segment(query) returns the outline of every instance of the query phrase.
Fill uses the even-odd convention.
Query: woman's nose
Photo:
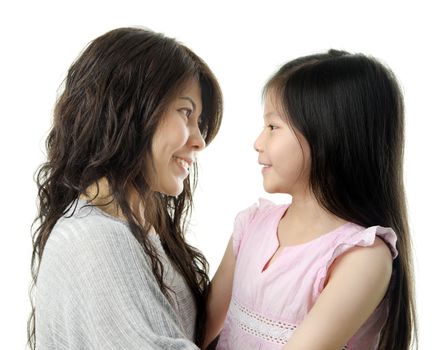
[[[190,135],[189,136],[189,141],[192,148],[198,151],[200,151],[205,148],[206,144],[204,139],[198,126],[194,126],[196,127],[193,127]]]

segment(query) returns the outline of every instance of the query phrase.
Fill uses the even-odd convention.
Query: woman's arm
[[[208,315],[206,327],[206,336],[203,347],[204,350],[219,333],[225,320],[231,297],[235,264],[235,258],[233,248],[232,238],[231,237],[222,260],[212,280],[211,285],[207,308]]]
[[[389,249],[381,239],[377,238],[372,247],[355,247],[336,260],[329,271],[329,276],[327,284],[315,304],[301,324],[293,334],[283,350],[337,350],[342,348],[370,316],[382,300],[388,288],[392,272],[392,257]]]
[[[74,350],[87,349],[117,349],[134,350],[146,349],[159,350],[168,349],[195,350],[199,348],[191,341],[189,334],[184,334],[184,330],[174,308],[161,291],[153,274],[150,263],[140,245],[128,230],[118,223],[111,223],[107,218],[94,222],[86,216],[80,220],[75,219],[75,224],[59,227],[52,235],[46,246],[41,267],[37,289],[37,341],[41,348],[58,348],[62,345]]]

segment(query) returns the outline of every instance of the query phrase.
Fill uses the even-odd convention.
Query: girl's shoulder
[[[398,253],[396,246],[397,240],[397,236],[394,230],[389,227],[383,227],[378,225],[374,226],[366,227],[351,223],[344,225],[345,228],[341,234],[337,236],[335,241],[333,242],[332,247],[333,256],[337,256],[348,251],[350,249],[354,247],[370,247],[374,245],[377,238],[383,241],[390,251],[393,259],[397,257]]]
[[[261,230],[273,225],[278,221],[289,205],[287,204],[276,204],[269,200],[261,198],[259,198],[257,202],[238,213],[234,221],[233,238],[233,247],[235,255],[236,256],[242,241],[247,237],[249,232],[256,231],[256,227]]]
[[[235,221],[246,224],[250,223],[264,219],[267,219],[273,216],[277,216],[281,210],[286,210],[289,204],[276,204],[269,200],[263,198],[259,198],[254,204],[239,212],[236,217]]]
[[[365,227],[350,223],[345,225],[339,230],[338,234],[323,243],[324,252],[320,264],[321,267],[317,276],[317,289],[318,293],[322,290],[327,279],[331,266],[339,259],[356,248],[368,248],[381,245],[387,247],[391,255],[391,259],[395,259],[399,253],[396,246],[397,240],[397,236],[392,228],[379,226]]]

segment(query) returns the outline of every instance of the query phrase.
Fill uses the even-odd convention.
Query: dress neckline
[[[281,247],[278,235],[278,231],[279,223],[291,204],[287,204],[280,206],[279,211],[277,216],[276,214],[271,230],[271,236],[272,248],[270,252],[270,256],[267,255],[262,266],[261,270],[260,270],[262,274],[267,272],[272,266],[280,260],[285,251],[290,251],[300,249],[312,245],[316,244],[326,239],[335,235],[336,233],[341,232],[354,225],[353,223],[347,222],[309,241],[297,244],[289,245]]]

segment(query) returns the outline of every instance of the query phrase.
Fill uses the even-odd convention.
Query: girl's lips
[[[262,174],[264,174],[270,171],[271,167],[270,165],[263,165],[262,170]]]

